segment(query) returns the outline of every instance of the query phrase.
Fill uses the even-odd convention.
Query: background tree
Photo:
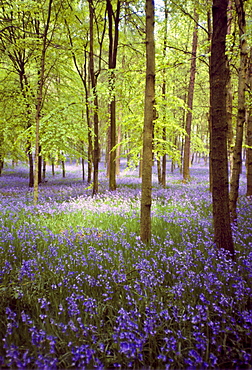
[[[150,241],[151,235],[151,217],[150,213],[151,209],[151,199],[152,177],[152,157],[153,135],[153,123],[155,116],[154,110],[155,90],[155,55],[154,32],[154,1],[150,0],[146,0],[146,81],[145,94],[144,117],[143,145],[142,178],[141,210],[140,227],[140,232],[141,240],[146,243]]]
[[[183,178],[186,182],[190,177],[190,154],[191,136],[192,116],[193,102],[194,90],[196,70],[196,60],[198,41],[198,18],[199,20],[198,12],[195,5],[194,13],[194,17],[195,25],[193,34],[192,47],[191,65],[190,74],[190,78],[188,91],[187,102],[189,108],[186,115],[186,123],[185,128],[186,132],[184,148],[183,173]]]
[[[0,45],[1,51],[7,62],[8,59],[8,81],[13,73],[18,77],[16,83],[19,87],[20,93],[19,104],[23,105],[23,110],[22,114],[24,119],[25,124],[23,130],[27,132],[25,151],[27,153],[29,160],[29,186],[33,188],[34,182],[33,160],[32,151],[32,139],[31,132],[32,122],[34,121],[33,112],[32,88],[29,79],[30,60],[33,59],[37,49],[32,44],[33,40],[35,43],[34,30],[32,24],[32,19],[31,12],[27,12],[27,8],[25,4],[13,2],[11,3],[1,1],[1,9],[0,7],[2,29],[0,33]],[[36,10],[36,6],[31,6],[31,10]]]
[[[247,143],[246,158],[247,180],[247,188],[246,195],[251,197],[252,193],[252,48],[250,48],[250,57],[248,65],[248,80],[247,78],[249,91],[248,108],[247,129],[247,140],[246,145]]]
[[[120,13],[121,1],[117,0],[116,10],[114,12],[111,0],[107,0],[108,23],[109,41],[109,61],[108,65],[109,69],[109,80],[110,92],[111,96],[109,105],[110,121],[110,130],[109,128],[110,137],[109,144],[110,142],[109,155],[109,189],[113,191],[116,189],[116,153],[115,149],[116,141],[116,99],[114,85],[115,78],[115,74],[114,70],[116,67],[118,46],[119,30]]]
[[[239,190],[239,180],[241,171],[242,161],[242,146],[243,138],[244,126],[246,119],[245,95],[247,78],[248,58],[248,51],[246,35],[246,21],[244,5],[244,0],[235,0],[235,5],[238,18],[240,51],[240,61],[238,83],[238,109],[236,127],[235,144],[233,150],[233,163],[230,184],[230,209],[232,220],[236,221],[237,217],[237,213],[236,209]]]
[[[43,105],[43,94],[45,86],[45,77],[46,53],[48,46],[48,36],[49,28],[51,20],[52,6],[53,0],[49,0],[47,11],[46,21],[45,22],[43,31],[41,33],[40,26],[40,20],[34,18],[35,27],[37,31],[38,40],[37,41],[39,47],[41,44],[41,51],[39,56],[38,73],[38,86],[36,98],[36,113],[35,120],[36,124],[35,135],[35,163],[34,186],[34,203],[36,206],[38,199],[38,195],[39,173],[39,136],[40,124],[41,112]]]

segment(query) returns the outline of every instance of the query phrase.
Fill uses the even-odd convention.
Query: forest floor
[[[61,368],[150,369],[223,368],[227,369],[252,368],[252,200],[245,196],[245,170],[242,174],[238,207],[238,224],[232,228],[237,258],[233,262],[224,251],[217,251],[213,242],[211,193],[209,193],[208,168],[202,161],[191,167],[191,181],[185,184],[177,168],[173,173],[167,172],[167,186],[164,190],[157,184],[157,173],[153,170],[152,239],[148,247],[141,242],[139,236],[140,182],[137,169],[126,169],[123,162],[117,181],[118,189],[113,192],[108,191],[108,183],[103,165],[100,166],[99,183],[99,195],[92,197],[92,188],[81,179],[81,166],[74,163],[66,165],[66,177],[62,178],[61,169],[57,167],[55,177],[48,168],[46,181],[39,186],[39,202],[37,206],[32,205],[33,193],[28,187],[28,168],[22,165],[4,168],[0,181],[0,368]]]

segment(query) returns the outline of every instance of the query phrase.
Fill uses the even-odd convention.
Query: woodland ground
[[[32,192],[28,187],[28,169],[24,166],[4,168],[0,181],[0,368],[123,368],[147,369],[220,368],[251,368],[252,361],[252,200],[245,197],[245,174],[241,179],[238,219],[238,226],[233,227],[237,261],[232,262],[225,253],[216,251],[213,241],[211,203],[211,196],[208,189],[208,169],[202,161],[191,168],[192,180],[187,184],[182,184],[179,169],[167,174],[167,187],[163,189],[157,185],[157,175],[153,174],[153,204],[152,209],[153,231],[152,241],[148,247],[142,244],[139,238],[140,181],[136,170],[123,170],[117,180],[118,189],[112,193],[108,191],[108,183],[101,165],[99,184],[100,193],[92,199],[90,187],[81,181],[80,165],[68,164],[66,168],[66,179],[62,178],[60,168],[54,177],[49,173],[46,182],[40,186],[39,203],[35,208],[32,204]]]

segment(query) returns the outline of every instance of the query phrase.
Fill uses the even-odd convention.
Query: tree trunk
[[[63,160],[61,161],[62,165],[62,177],[65,178],[66,176],[65,165],[65,161]]]
[[[192,49],[192,55],[190,73],[190,80],[189,84],[188,93],[187,104],[189,109],[186,116],[186,124],[185,128],[186,132],[184,147],[183,171],[183,179],[187,182],[190,178],[190,151],[191,135],[192,113],[193,104],[194,88],[196,72],[196,59],[198,39],[198,14],[196,8],[195,8],[194,12],[195,26],[193,34]]]
[[[87,54],[85,49],[84,69],[83,67],[83,69],[84,73],[82,78],[84,86],[85,94],[86,117],[87,121],[88,133],[88,167],[87,182],[90,183],[91,181],[92,174],[93,156],[93,151],[92,132],[92,125],[90,117],[89,100],[90,93],[89,92],[88,76],[90,72],[90,67],[89,69],[89,73],[86,72],[87,68]],[[84,180],[84,171],[83,173],[83,182]],[[82,160],[84,161],[84,157]]]
[[[215,242],[218,248],[222,248],[228,250],[234,256],[234,249],[230,221],[229,205],[228,184],[227,137],[226,101],[227,68],[225,50],[226,52],[225,44],[227,29],[227,12],[228,0],[213,0],[213,29],[211,50],[210,71],[210,96],[211,118],[211,156],[212,178],[213,221]]]
[[[243,132],[245,120],[246,119],[245,115],[246,111],[245,106],[245,96],[246,84],[248,61],[248,54],[246,36],[246,27],[245,12],[243,6],[244,0],[235,0],[236,11],[238,16],[238,20],[240,41],[240,63],[238,85],[238,111],[236,125],[236,130],[235,145],[233,151],[233,166],[231,175],[230,186],[230,207],[231,217],[232,221],[236,222],[237,216],[237,203],[239,191],[239,181],[242,165],[242,150]]]
[[[116,13],[114,13],[111,2],[111,0],[107,0],[108,21],[109,27],[109,62],[110,78],[109,82],[110,86],[111,101],[109,105],[110,115],[110,145],[111,147],[109,153],[109,189],[112,191],[116,190],[116,152],[114,148],[116,144],[116,101],[114,88],[115,80],[115,76],[114,69],[116,68],[117,50],[118,47],[120,11],[121,1],[117,0],[117,4]],[[114,21],[114,36],[113,33],[113,19]]]
[[[162,174],[161,167],[161,163],[160,159],[157,159],[157,166],[158,180],[158,184],[161,185],[162,183]]]
[[[120,172],[120,155],[121,147],[120,149],[121,133],[121,125],[118,125],[117,136],[117,142],[116,159],[116,175],[119,176]]]
[[[166,58],[167,50],[167,46],[168,26],[168,4],[167,0],[164,0],[164,11],[165,15],[164,28],[164,38],[163,51],[163,55],[164,61]],[[166,163],[167,165],[166,157],[166,153],[162,156],[161,173],[161,178],[160,182],[163,188],[165,188],[166,184]],[[166,68],[164,68],[163,71],[162,92],[163,99],[165,104],[166,104]],[[166,138],[166,128],[164,125],[162,134],[162,138],[165,142]],[[166,121],[166,117],[164,117],[164,122]]]
[[[85,179],[85,162],[83,156],[81,159],[82,174],[82,180],[84,183]]]
[[[111,131],[111,126],[110,124],[107,128],[107,139],[106,156],[105,162],[106,164],[106,177],[109,178],[110,170],[110,160],[111,144],[111,136],[110,129]]]
[[[248,109],[247,128],[247,142],[246,159],[247,179],[247,189],[246,193],[247,197],[252,195],[252,106]],[[252,49],[250,49],[250,59],[248,71],[248,84],[251,97],[252,97]]]
[[[38,201],[38,196],[39,174],[39,139],[40,121],[41,111],[43,104],[43,92],[45,80],[45,61],[47,46],[47,36],[49,28],[51,16],[52,6],[53,0],[49,0],[47,18],[45,25],[44,31],[42,35],[42,48],[41,52],[38,79],[38,87],[36,101],[36,114],[35,121],[36,125],[35,132],[35,170],[34,179],[33,198],[33,202],[35,206]],[[38,29],[38,31],[38,37],[40,34]]]
[[[1,153],[0,158],[0,176],[1,176],[4,165],[4,159]]]
[[[92,126],[90,116],[90,112],[89,99],[90,95],[89,82],[89,76],[88,69],[90,73],[90,70],[87,66],[88,62],[87,53],[87,42],[84,48],[84,60],[83,67],[80,68],[78,64],[75,52],[73,50],[74,46],[69,26],[65,19],[65,23],[67,28],[70,45],[72,49],[72,55],[74,64],[76,69],[83,84],[84,90],[84,95],[85,107],[86,117],[88,132],[88,175],[87,182],[90,183],[92,174],[93,156],[92,130]],[[82,117],[84,122],[84,111],[82,111]],[[83,157],[84,155],[84,147],[83,149]],[[83,175],[83,182],[84,180],[84,173]],[[84,156],[83,159],[84,161]]]
[[[34,184],[34,169],[33,156],[31,150],[31,146],[30,142],[27,143],[28,147],[26,151],[28,156],[29,170],[29,187],[32,188],[33,188]]]
[[[19,78],[21,89],[22,94],[26,102],[27,122],[27,129],[30,129],[32,125],[32,119],[33,119],[31,115],[31,108],[27,98],[27,92],[30,88],[27,77],[25,71],[25,64],[21,64],[19,74]],[[27,143],[26,152],[28,157],[29,167],[29,187],[33,188],[34,184],[34,169],[33,165],[34,165],[33,161],[33,157],[31,147],[31,140],[27,138]]]
[[[228,159],[230,163],[230,167],[232,171],[233,164],[232,166],[232,153],[233,135],[232,114],[232,110],[233,106],[232,101],[233,103],[233,98],[231,80],[231,76],[229,62],[227,59],[228,76],[227,89],[227,113],[228,133],[228,142],[227,140],[228,146]],[[231,34],[232,14],[232,0],[229,0],[228,7],[228,14],[227,12],[228,18],[228,23],[227,34],[229,35]]]
[[[43,165],[42,176],[43,182],[45,180],[46,174],[46,162],[47,161],[43,160]]]
[[[38,183],[40,184],[42,181],[42,162],[43,162],[41,154],[41,145],[39,145],[39,151],[38,166]]]
[[[55,161],[53,157],[51,161],[52,171],[52,176],[55,176]]]
[[[94,136],[93,159],[93,193],[92,191],[93,196],[98,193],[98,181],[99,159],[99,129],[98,106],[98,99],[96,87],[97,87],[97,76],[94,70],[94,53],[93,42],[94,38],[93,31],[94,13],[93,4],[92,0],[89,0],[89,15],[90,15],[89,19],[90,41],[90,61],[89,59],[90,74],[92,91],[94,98],[94,111],[93,115],[94,125]]]
[[[155,114],[154,113],[155,87],[155,55],[154,32],[154,1],[150,0],[146,0],[146,78],[145,93],[144,116],[143,145],[142,172],[142,184],[141,203],[140,234],[141,240],[145,243],[149,242],[151,238],[151,205],[152,197],[151,199],[152,183],[152,159],[153,123]]]

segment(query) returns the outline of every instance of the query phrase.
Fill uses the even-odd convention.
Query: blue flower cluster
[[[83,190],[83,183],[75,181],[63,183],[43,184],[41,190],[41,202],[37,207],[31,206],[23,179],[9,187],[5,186],[13,175],[1,177],[0,208],[0,295],[0,368],[123,368],[175,369],[192,368],[250,368],[252,364],[252,251],[251,200],[245,197],[241,188],[238,224],[233,229],[237,259],[233,262],[226,251],[216,251],[213,241],[211,214],[211,198],[207,190],[207,170],[199,166],[194,169],[196,179],[188,184],[177,183],[178,173],[170,177],[170,186],[163,190],[154,183],[152,215],[153,219],[153,237],[149,247],[143,245],[133,227],[129,231],[129,224],[139,225],[139,179],[135,178],[135,186],[130,187],[129,178],[118,180],[118,191],[111,193],[105,190],[95,198]],[[48,227],[44,227],[42,219],[51,219],[62,214],[69,215],[69,224],[76,211],[82,212],[84,222],[88,222],[89,215],[97,215],[97,223],[92,226],[79,225],[78,229],[70,227],[56,234]],[[101,214],[104,219],[115,216],[124,220],[118,228],[103,229]]]

